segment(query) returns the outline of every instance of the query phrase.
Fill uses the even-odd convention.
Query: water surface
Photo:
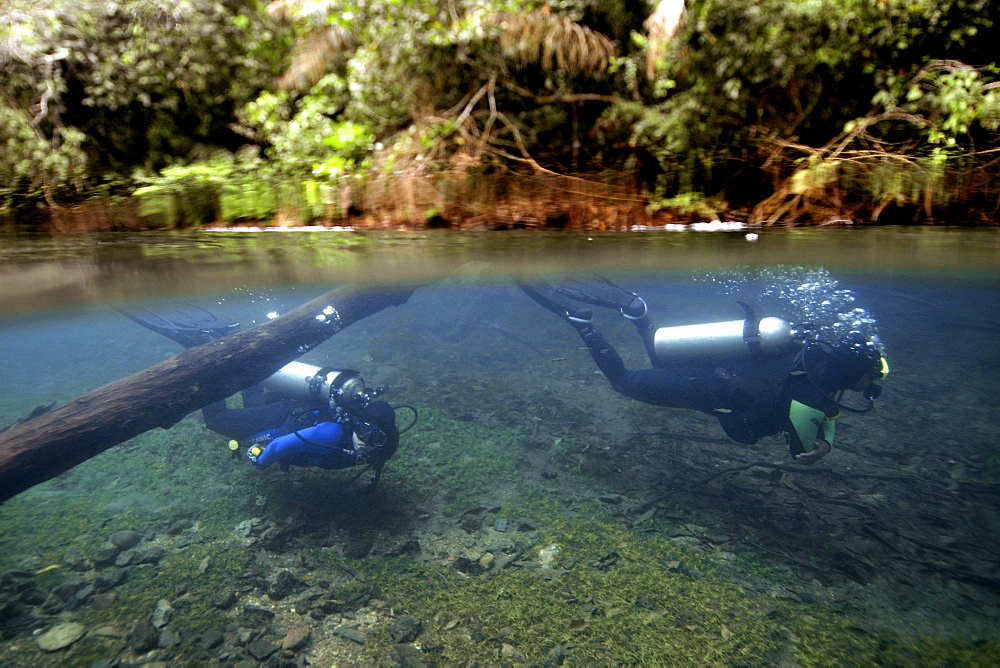
[[[216,663],[223,649],[202,650],[198,635],[210,626],[249,624],[275,644],[295,624],[311,626],[310,658],[367,661],[389,653],[390,608],[405,609],[422,620],[426,660],[450,664],[516,650],[538,663],[560,646],[579,665],[618,661],[864,663],[985,663],[996,654],[1000,471],[996,431],[1000,377],[1000,235],[991,230],[764,230],[754,242],[739,233],[651,233],[598,236],[486,235],[357,235],[350,233],[183,233],[48,240],[6,239],[1,253],[5,287],[0,328],[0,426],[11,423],[42,403],[59,405],[176,354],[180,346],[121,317],[114,306],[195,303],[246,327],[283,313],[340,283],[419,286],[409,301],[351,326],[305,355],[304,362],[355,368],[394,405],[413,405],[421,418],[404,439],[374,498],[362,496],[350,472],[252,470],[193,414],[171,429],[143,434],[0,506],[0,571],[27,571],[43,598],[76,578],[91,581],[115,569],[92,561],[112,532],[129,528],[167,551],[163,560],[134,569],[109,602],[93,592],[5,617],[0,653],[8,662],[44,665],[30,634],[66,620],[81,621],[91,634],[57,656],[70,663],[131,656],[127,639],[94,634],[105,625],[128,629],[165,599],[173,604],[179,644],[155,649],[167,660]],[[527,298],[511,279],[552,280],[596,271],[646,298],[657,325],[740,319],[739,300],[753,304],[759,313],[835,328],[846,322],[878,335],[893,368],[874,412],[841,419],[834,452],[811,470],[793,465],[779,436],[746,446],[730,442],[711,416],[636,403],[611,391],[571,328]],[[369,596],[356,610],[303,616],[301,596],[270,597],[267,582],[285,570],[312,587]],[[632,368],[649,365],[635,332],[619,314],[598,309],[594,320]],[[268,624],[239,621],[245,605],[271,607],[277,616]],[[220,612],[210,601],[223,586],[238,591],[239,604]],[[366,647],[332,632],[348,624],[370,635]],[[223,643],[228,656],[254,661],[233,633]],[[255,518],[272,531],[244,536],[236,527]],[[461,570],[462,559],[487,566]]]

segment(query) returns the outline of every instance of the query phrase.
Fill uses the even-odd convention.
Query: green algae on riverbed
[[[493,512],[497,517],[528,518],[534,530],[517,537],[518,560],[499,571],[494,568],[504,554],[484,561],[488,567],[471,575],[454,568],[459,552],[345,559],[322,545],[323,530],[298,536],[312,567],[302,577],[310,584],[342,576],[344,566],[357,572],[369,594],[377,598],[386,622],[376,627],[363,651],[374,662],[385,662],[394,643],[387,620],[405,612],[421,619],[425,629],[417,641],[429,663],[444,665],[524,659],[536,663],[562,656],[568,665],[761,664],[796,662],[802,665],[988,665],[1000,656],[996,641],[969,642],[942,637],[905,641],[871,628],[849,606],[818,602],[809,604],[749,591],[732,579],[733,563],[745,574],[768,571],[747,552],[708,554],[689,538],[670,538],[671,525],[655,520],[630,524],[616,506],[591,498],[572,502],[526,484],[517,473],[518,457],[497,455],[497,442],[518,443],[525,433],[451,419],[430,408],[422,424],[436,443],[417,442],[400,454],[376,504],[400,504],[409,496],[426,511],[453,515],[474,501],[469,492],[487,485],[506,500]],[[277,519],[300,514],[302,500],[331,480],[329,473],[310,471],[296,483],[236,473],[231,492],[208,500],[194,519],[198,539],[182,550],[171,550],[158,566],[142,569],[124,584],[108,607],[83,606],[70,615],[89,627],[108,626],[122,628],[149,615],[160,598],[177,601],[173,627],[197,630],[217,627],[224,619],[210,603],[221,588],[239,586],[268,572],[232,531],[235,521],[251,512]],[[114,496],[159,480],[179,489],[218,475],[225,463],[203,438],[170,446],[162,435],[120,454],[129,464],[116,472],[114,492],[97,487],[39,504],[13,502],[3,507],[4,568],[24,567],[26,554],[35,567],[59,562],[71,546],[92,554],[100,538],[118,528],[145,526],[161,537],[171,512],[141,509],[108,519],[95,510]],[[91,637],[72,650],[73,661],[97,660],[114,651],[115,641]],[[176,648],[175,660],[200,662],[208,657],[190,637]],[[23,665],[42,665],[32,644],[20,643],[20,652],[5,653]],[[593,486],[592,479],[563,468],[559,475],[566,488]],[[59,568],[36,576],[39,585],[52,587],[69,573]],[[402,507],[380,529],[397,531],[412,511]],[[327,518],[335,525],[349,524],[349,508]],[[442,506],[416,493],[430,484]],[[448,455],[460,443],[464,456],[458,461]],[[202,464],[176,467],[177,458]]]

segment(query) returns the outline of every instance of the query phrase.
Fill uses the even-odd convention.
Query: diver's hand
[[[817,439],[814,443],[814,447],[812,451],[795,455],[795,462],[806,465],[811,465],[817,462],[829,453],[831,449],[831,444],[827,441],[823,439]]]

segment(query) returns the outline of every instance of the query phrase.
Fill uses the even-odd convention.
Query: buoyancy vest
[[[720,361],[713,369],[715,380],[715,405],[712,411],[729,437],[735,441],[746,444],[752,444],[764,437],[780,433],[788,428],[791,397],[788,391],[789,374],[794,369],[797,350],[782,355],[732,358]]]

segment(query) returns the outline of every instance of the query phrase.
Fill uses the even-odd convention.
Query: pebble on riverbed
[[[68,647],[77,641],[85,635],[85,628],[82,624],[71,622],[60,624],[37,636],[36,641],[39,647],[46,652],[54,652]]]

